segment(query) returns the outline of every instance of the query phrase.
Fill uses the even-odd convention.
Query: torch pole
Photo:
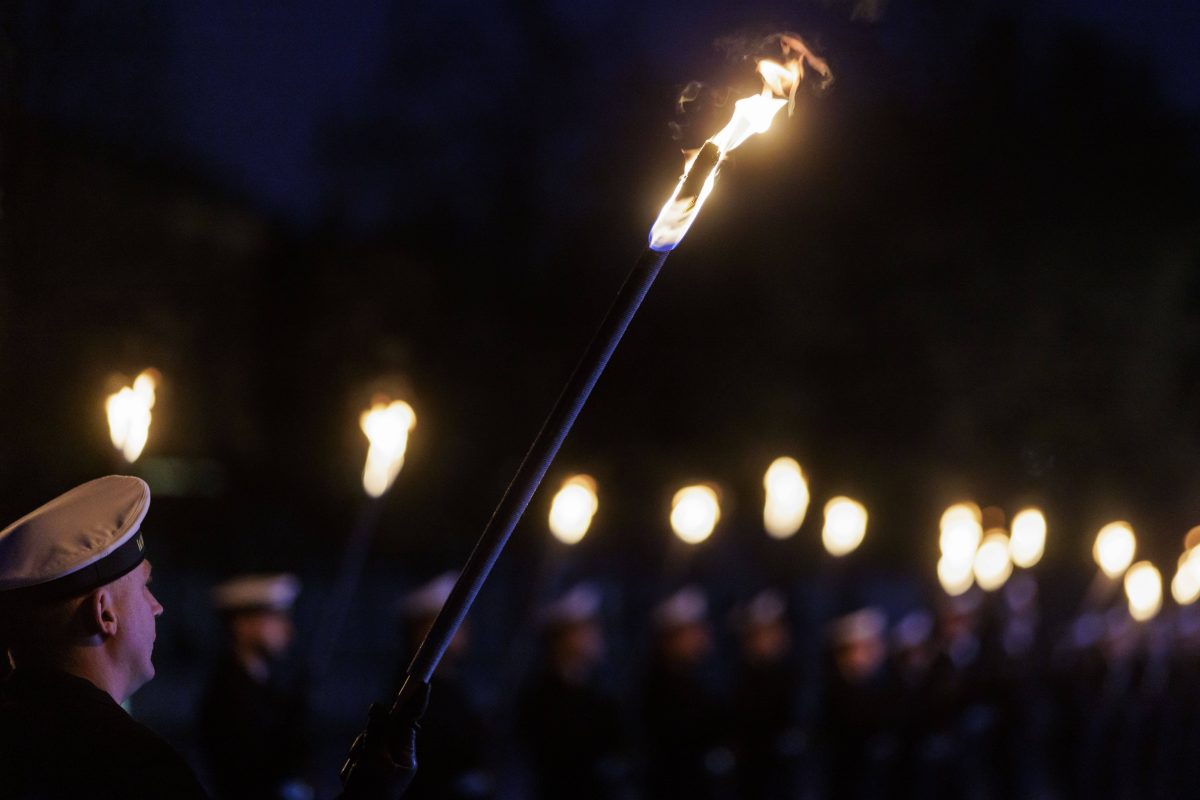
[[[408,667],[405,681],[383,720],[383,710],[373,710],[366,732],[358,738],[342,771],[345,799],[376,796],[384,781],[379,770],[415,772],[415,726],[427,703],[429,683],[446,649],[456,633],[599,378],[659,272],[669,253],[647,249],[635,263],[602,323],[521,464],[483,532],[444,605]],[[407,777],[386,796],[400,797],[412,775]],[[386,765],[384,755],[393,763]],[[389,778],[396,784],[397,775]]]
[[[382,508],[381,498],[368,498],[360,510],[346,544],[339,570],[309,651],[307,679],[316,684],[321,683],[330,667],[336,647],[362,576],[373,536],[378,524]]]
[[[549,467],[659,272],[669,253],[647,249],[636,262],[601,325],[534,441],[482,534],[445,604],[410,664],[408,674],[424,682],[430,682],[446,648],[468,612],[475,598],[544,477]]]

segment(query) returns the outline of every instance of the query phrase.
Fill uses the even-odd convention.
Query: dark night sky
[[[735,157],[698,225],[670,263],[551,475],[579,466],[599,475],[612,539],[640,554],[655,551],[669,488],[689,478],[715,478],[734,502],[731,525],[753,529],[762,468],[778,453],[794,453],[810,471],[817,499],[851,491],[872,507],[876,555],[931,567],[929,527],[944,504],[964,494],[1009,508],[1036,499],[1063,533],[1062,559],[1086,559],[1086,537],[1112,515],[1130,516],[1168,562],[1184,530],[1198,522],[1200,299],[1196,177],[1200,107],[1200,14],[1187,3],[994,2],[662,3],[395,4],[357,0],[335,5],[308,1],[283,4],[18,2],[6,19],[5,267],[0,282],[5,423],[0,475],[12,489],[0,505],[9,517],[70,483],[109,468],[98,401],[108,372],[155,364],[168,376],[148,458],[175,456],[224,476],[218,500],[176,500],[184,551],[203,561],[210,539],[304,542],[316,554],[348,526],[363,446],[353,421],[374,386],[407,386],[420,419],[410,460],[388,510],[384,545],[417,561],[451,563],[464,554],[634,256],[679,167],[672,100],[689,79],[752,86],[749,66],[728,61],[713,42],[738,31],[798,30],[828,57],[839,77],[830,93],[802,96],[797,114]],[[714,117],[700,113],[687,132],[690,144]]]

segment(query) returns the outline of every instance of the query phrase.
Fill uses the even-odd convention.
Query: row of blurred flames
[[[1006,529],[1002,513],[964,501],[948,507],[941,516],[937,576],[942,589],[951,596],[962,595],[976,585],[988,593],[1002,588],[1016,569],[1030,569],[1040,561],[1045,551],[1047,524],[1043,512],[1034,506],[1020,510]],[[1103,525],[1095,539],[1092,553],[1103,580],[1114,582],[1122,579],[1130,613],[1139,622],[1153,618],[1162,607],[1164,595],[1161,572],[1149,561],[1134,562],[1138,542],[1131,526],[1123,520]],[[369,443],[362,479],[364,491],[375,499],[387,492],[403,467],[409,435],[416,425],[416,411],[405,401],[378,397],[360,416],[360,426]],[[149,368],[107,398],[106,410],[112,444],[128,463],[136,461],[148,441],[156,390],[162,376]],[[764,476],[763,526],[774,539],[788,539],[799,531],[807,514],[811,498],[807,479],[797,460],[784,456],[771,463]],[[553,499],[549,514],[549,529],[565,545],[576,545],[585,537],[599,508],[598,488],[594,477],[578,473],[567,478]],[[681,488],[673,495],[669,523],[679,540],[693,546],[710,538],[722,514],[719,494],[712,484],[696,484]],[[869,514],[862,502],[840,495],[825,502],[821,542],[830,556],[843,557],[855,551],[865,539]],[[1187,535],[1170,588],[1176,603],[1186,606],[1200,598],[1200,530],[1198,526]]]

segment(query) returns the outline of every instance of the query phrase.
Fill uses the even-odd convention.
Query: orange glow
[[[1184,539],[1184,546],[1185,550],[1190,551],[1200,546],[1200,526],[1196,526],[1189,530]]]

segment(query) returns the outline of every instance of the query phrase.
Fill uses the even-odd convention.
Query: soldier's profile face
[[[144,562],[114,584],[114,596],[119,604],[119,621],[118,634],[122,660],[129,672],[131,693],[154,677],[155,672],[152,662],[152,653],[156,635],[156,619],[164,610],[150,589],[152,567],[148,561]]]
[[[294,626],[289,612],[280,610],[255,610],[234,615],[230,623],[230,630],[236,648],[249,650],[270,658],[280,658],[289,648],[294,636]]]

